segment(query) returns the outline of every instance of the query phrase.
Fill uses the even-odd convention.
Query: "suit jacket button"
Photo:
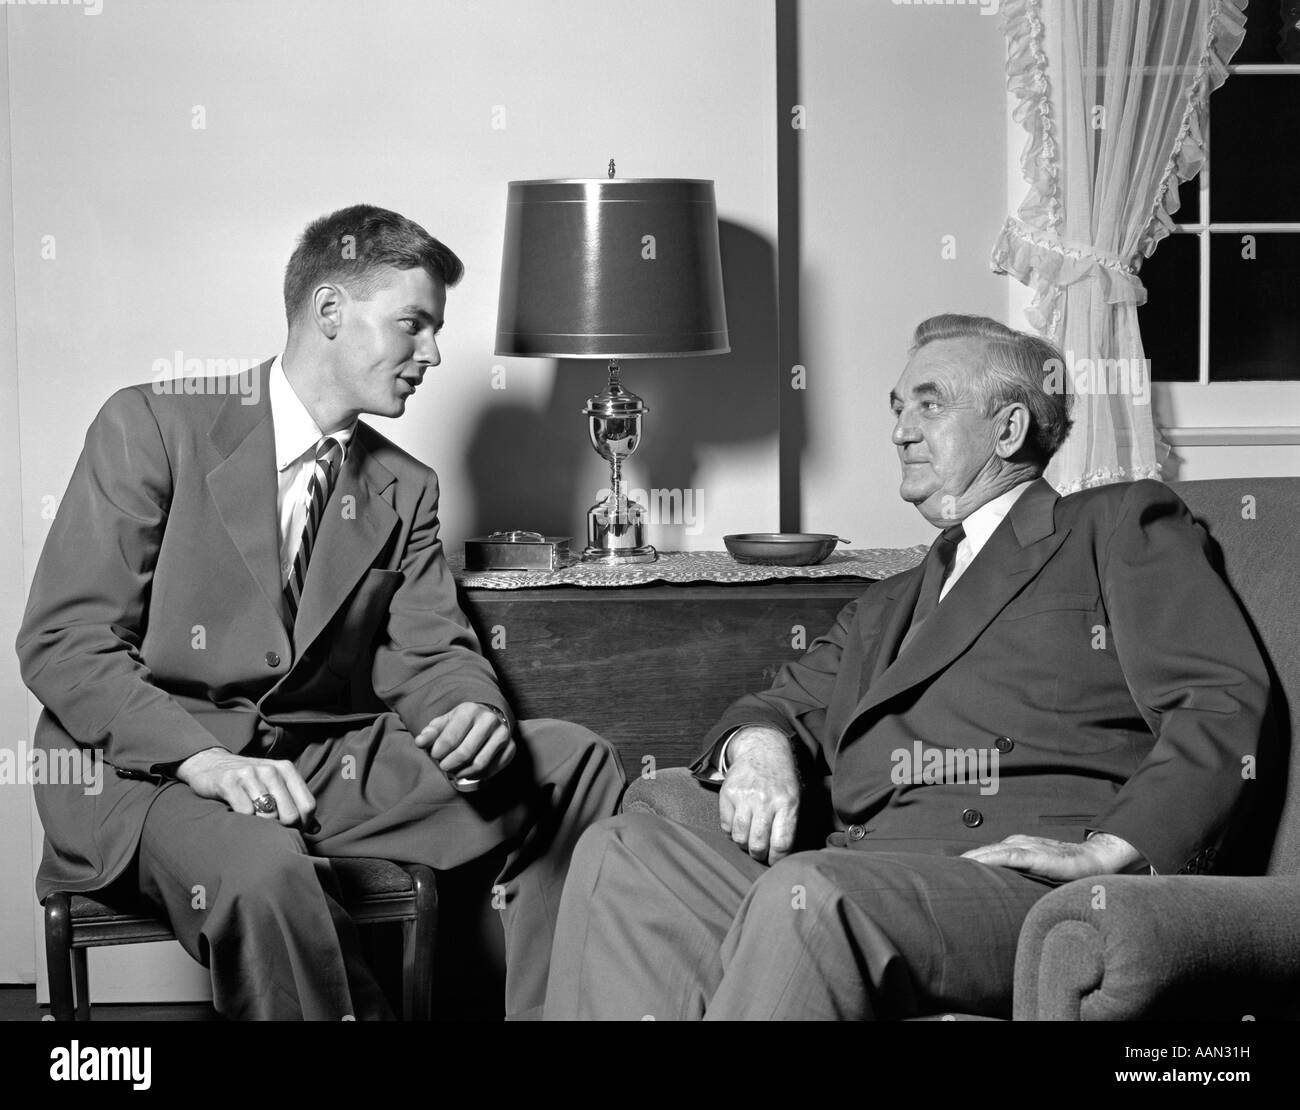
[[[963,824],[967,827],[974,828],[980,825],[983,821],[983,817],[979,810],[968,808],[962,811],[961,817]]]
[[[1015,746],[1013,739],[1007,736],[999,736],[995,741],[995,747],[997,751],[1003,754],[1009,753]]]
[[[860,841],[865,838],[866,832],[865,827],[859,824],[852,824],[847,830],[848,838],[853,841]]]
[[[274,650],[266,653],[265,659],[268,666],[273,668],[279,666],[281,661],[280,656]]]

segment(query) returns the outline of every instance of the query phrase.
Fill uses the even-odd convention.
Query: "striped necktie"
[[[290,620],[295,621],[316,536],[338,472],[343,452],[342,446],[333,437],[324,437],[317,448],[308,492],[306,517],[300,543],[292,570],[284,589]]]

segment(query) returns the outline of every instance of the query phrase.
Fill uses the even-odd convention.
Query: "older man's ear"
[[[1016,403],[1005,406],[998,416],[998,437],[996,443],[996,451],[1000,458],[1008,460],[1016,456],[1024,446],[1028,437],[1030,428],[1030,416],[1026,405]]]

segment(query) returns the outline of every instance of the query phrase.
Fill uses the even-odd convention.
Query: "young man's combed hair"
[[[365,300],[377,289],[379,272],[387,268],[404,269],[421,268],[450,288],[464,275],[464,265],[455,253],[414,222],[397,213],[370,205],[354,205],[317,219],[306,228],[288,263],[283,284],[286,315],[291,325],[315,288],[325,281],[340,284],[354,297]]]

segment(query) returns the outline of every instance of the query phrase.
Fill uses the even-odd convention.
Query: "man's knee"
[[[976,905],[968,886],[952,885],[948,878],[953,868],[943,857],[821,849],[795,853],[776,864],[756,881],[742,915],[748,921],[782,924],[802,933],[815,929],[841,934],[845,927],[870,930],[885,935],[916,938],[934,935],[936,903],[970,907]]]
[[[560,783],[584,778],[591,788],[610,794],[609,808],[613,809],[626,780],[616,747],[593,731],[577,723],[556,719],[529,719],[518,722],[520,742],[535,779]]]
[[[640,844],[657,834],[653,823],[663,821],[655,815],[641,812],[619,814],[596,821],[584,831],[578,843],[578,850],[591,855],[601,855],[612,847],[623,848]]]
[[[255,822],[263,828],[243,829],[240,836],[232,838],[222,855],[216,879],[222,899],[245,907],[289,905],[301,898],[304,887],[319,883],[316,870],[320,864],[309,855],[301,834],[295,830],[262,818],[242,818],[240,822]]]
[[[597,821],[584,831],[577,844],[570,867],[570,875],[586,870],[594,881],[596,872],[613,856],[617,860],[634,860],[653,868],[663,858],[665,841],[672,836],[671,822],[652,813],[640,811],[620,814]]]
[[[607,740],[592,730],[578,723],[560,719],[544,718],[533,718],[518,721],[520,737],[528,744],[574,756],[593,755],[601,759],[618,760],[617,749]]]
[[[843,893],[821,850],[813,850],[793,854],[777,862],[759,877],[750,892],[748,913],[764,914],[775,913],[782,914],[809,911],[818,915],[834,904],[842,897]]]

